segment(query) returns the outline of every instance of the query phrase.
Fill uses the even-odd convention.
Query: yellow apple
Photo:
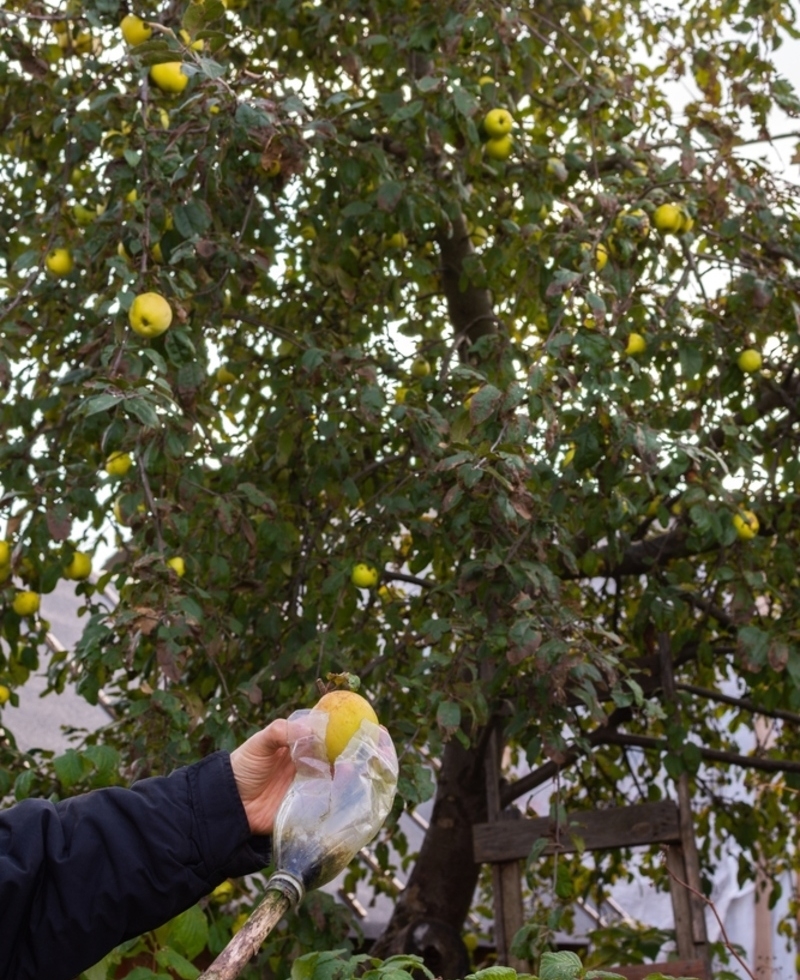
[[[233,895],[234,889],[233,884],[229,879],[221,883],[211,892],[209,897],[214,904],[223,904],[230,900]]]
[[[175,556],[167,560],[166,564],[174,571],[179,578],[183,577],[185,573],[185,562],[182,556]]]
[[[237,380],[237,376],[226,366],[222,366],[216,370],[216,380],[221,384],[232,384]]]
[[[185,45],[195,51],[203,51],[205,44],[204,40],[200,39],[192,41],[191,35],[184,29],[179,30],[179,36]]]
[[[166,62],[152,65],[150,69],[150,77],[154,84],[164,93],[177,94],[184,90],[189,80],[187,75],[181,71],[182,63],[175,60],[175,62]]]
[[[315,240],[317,236],[317,232],[314,226],[309,224],[304,226],[300,230],[300,236],[305,240],[310,242]]]
[[[587,242],[583,242],[580,246],[581,251],[586,255],[594,253],[594,267],[597,272],[603,271],[607,263],[609,255],[608,249],[602,242],[593,247],[591,243]]]
[[[665,203],[657,207],[653,215],[653,222],[657,230],[664,234],[678,234],[682,230],[683,222],[683,216],[679,207],[670,203]]]
[[[488,75],[483,75],[479,77],[478,83],[481,88],[486,85],[494,85],[495,83],[494,78]]]
[[[757,516],[750,510],[744,509],[734,515],[732,521],[739,537],[744,540],[749,540],[753,538],[757,535],[759,528],[759,522]]]
[[[10,564],[11,554],[11,547],[10,542],[4,540],[0,540],[0,566],[4,566]]]
[[[633,332],[629,334],[625,350],[625,354],[629,356],[634,356],[645,351],[647,346],[645,338],[640,334],[636,332]]]
[[[402,231],[399,231],[386,238],[386,245],[391,248],[403,249],[407,247],[407,239],[405,235]]]
[[[513,139],[508,134],[500,137],[488,139],[484,146],[484,152],[489,158],[497,160],[506,160],[511,155],[513,148]]]
[[[476,248],[480,248],[488,242],[489,238],[489,231],[484,227],[479,225],[475,226],[469,225],[469,235],[472,245]]]
[[[411,368],[411,375],[416,378],[421,378],[429,376],[431,373],[431,366],[428,360],[424,357],[420,355],[413,360]]]
[[[110,454],[105,463],[105,469],[108,474],[115,477],[124,477],[131,468],[133,461],[130,455],[125,452],[118,451]]]
[[[8,702],[11,696],[11,692],[9,688],[4,684],[0,684],[0,706],[1,706]]]
[[[80,203],[76,203],[72,208],[73,214],[77,223],[82,226],[85,226],[91,223],[97,217],[97,213],[96,209],[89,208]]]
[[[396,404],[404,404],[408,393],[408,388],[400,386],[395,390],[394,400]]]
[[[12,607],[15,613],[21,617],[27,617],[33,615],[40,610],[40,597],[38,593],[33,591],[23,590],[17,592],[12,602]]]
[[[375,711],[366,699],[352,691],[334,690],[324,695],[311,710],[327,712],[328,717],[325,735],[325,741],[328,760],[332,763],[336,760],[359,729],[363,720],[367,720],[375,725],[379,723]]]
[[[120,29],[127,44],[131,46],[136,46],[149,40],[152,35],[153,31],[152,27],[136,15],[132,14],[128,14],[122,20],[120,24]]]
[[[64,577],[70,580],[82,580],[86,579],[91,575],[92,569],[92,562],[90,556],[82,552],[76,551],[71,560],[64,570]]]
[[[737,358],[737,364],[741,371],[745,373],[753,373],[760,370],[763,361],[761,353],[753,348],[749,348],[742,351]]]
[[[159,336],[167,330],[172,322],[172,310],[166,299],[157,292],[147,292],[137,295],[134,299],[129,311],[129,322],[133,331],[143,337],[150,338]]]
[[[353,584],[360,588],[372,588],[377,584],[379,577],[379,573],[376,567],[360,562],[353,567],[351,574],[351,580]]]
[[[72,255],[69,249],[64,247],[55,248],[48,252],[45,258],[45,262],[47,270],[50,274],[56,277],[66,277],[72,272],[74,265]]]
[[[483,123],[483,130],[490,139],[496,139],[508,135],[512,130],[514,123],[511,113],[504,109],[500,108],[496,108],[489,111],[484,118]]]

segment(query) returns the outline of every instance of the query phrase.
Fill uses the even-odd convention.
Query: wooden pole
[[[303,896],[303,886],[295,879],[279,872],[268,880],[266,894],[246,922],[208,968],[200,976],[197,980],[235,980],[258,952],[264,940],[288,910],[297,905]]]
[[[678,801],[681,843],[686,874],[685,882],[697,894],[689,893],[689,901],[694,949],[694,955],[707,964],[707,976],[711,976],[710,963],[710,955],[705,918],[705,904],[699,896],[703,894],[699,858],[693,826],[691,793],[687,774],[683,771],[676,782]],[[670,640],[667,633],[661,632],[658,639],[661,683],[663,692],[668,702],[676,705],[676,690],[673,669]],[[681,887],[673,880],[671,888]]]
[[[522,892],[520,864],[518,860],[492,863],[496,955],[498,964],[511,966],[519,973],[530,972],[527,962],[511,954],[510,947],[514,935],[524,925],[524,910]],[[496,727],[490,735],[487,751],[486,774],[488,819],[492,822],[502,821],[503,817],[500,804],[500,776],[501,742]]]

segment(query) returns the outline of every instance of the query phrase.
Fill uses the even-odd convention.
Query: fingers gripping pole
[[[272,875],[267,884],[266,894],[246,922],[198,980],[235,980],[252,958],[256,955],[265,939],[287,911],[299,904],[304,894],[304,886],[294,875],[280,871]]]

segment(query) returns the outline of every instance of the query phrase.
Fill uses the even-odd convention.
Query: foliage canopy
[[[78,550],[116,557],[95,581],[79,582],[88,621],[78,649],[49,663],[53,690],[75,683],[91,702],[104,690],[118,714],[113,726],[53,762],[16,753],[11,733],[2,745],[0,792],[68,794],[130,774],[162,770],[236,743],[264,721],[310,703],[314,680],[344,671],[357,675],[402,752],[401,800],[410,807],[433,792],[431,764],[456,744],[481,768],[487,725],[498,725],[521,765],[574,766],[562,802],[654,798],[666,791],[659,775],[691,774],[706,860],[714,860],[714,841],[732,835],[741,846],[743,877],[759,855],[777,869],[792,859],[798,785],[796,716],[800,713],[800,553],[797,437],[800,222],[795,184],[747,149],[746,131],[766,144],[777,118],[796,117],[800,104],[772,55],[796,31],[788,3],[698,0],[677,10],[636,2],[474,4],[412,0],[145,2],[133,12],[154,25],[150,39],[131,48],[120,37],[120,1],[8,2],[1,16],[0,350],[2,519],[11,551],[2,571],[0,680],[16,693],[36,664],[47,624],[13,611],[17,589],[51,593]],[[777,719],[750,775],[761,806],[725,792],[738,729],[752,727],[753,709]],[[161,336],[145,340],[128,327],[133,297],[151,290],[168,299],[174,322]],[[483,117],[496,107],[513,114],[511,154],[488,152]],[[188,82],[180,93],[163,93],[149,76],[150,65],[180,61]],[[662,699],[657,650],[667,643],[680,689],[673,702]],[[379,587],[358,589],[350,576],[360,561],[380,570]],[[574,867],[565,875],[564,900],[591,886]],[[679,209],[674,228],[661,232],[655,210],[667,203]],[[131,468],[111,476],[104,467],[112,453],[130,454]],[[764,358],[757,371],[742,371],[738,354],[752,347]],[[743,538],[734,518],[756,514],[757,533]],[[730,684],[732,705],[697,694]],[[47,271],[53,249],[67,249],[70,262]],[[100,594],[109,586],[120,596],[110,613]],[[184,576],[166,563],[180,555]]]

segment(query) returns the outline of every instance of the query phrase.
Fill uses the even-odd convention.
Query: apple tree
[[[76,580],[86,624],[78,647],[46,661],[52,696],[72,684],[91,702],[109,702],[115,721],[57,759],[18,752],[9,728],[0,744],[0,788],[10,801],[35,793],[63,795],[172,768],[218,748],[231,748],[256,727],[315,701],[315,681],[353,673],[397,742],[402,765],[399,804],[376,851],[375,887],[390,894],[394,860],[410,875],[377,950],[404,950],[409,926],[433,919],[460,933],[478,881],[470,828],[485,819],[488,747],[508,746],[504,806],[560,773],[559,807],[659,798],[682,773],[689,777],[704,866],[712,867],[719,841],[735,841],[743,875],[791,867],[797,810],[800,685],[798,377],[800,219],[792,173],[766,152],[800,110],[774,59],[797,34],[789,4],[734,0],[663,9],[642,2],[461,4],[446,0],[156,2],[8,0],[1,18],[0,340],[2,529],[0,678],[14,703],[41,657],[47,625],[32,607],[65,577]],[[192,956],[225,943],[237,906],[212,904],[130,954]],[[565,904],[623,871],[613,855],[589,878],[578,862],[543,866]],[[283,949],[343,941],[343,917],[321,901]],[[409,854],[396,818],[435,793],[433,818],[418,854]],[[760,717],[772,720],[768,740],[747,756],[736,741]],[[141,301],[154,293],[169,305],[170,326]],[[744,770],[749,796],[728,791]],[[264,960],[283,977],[271,946]]]

